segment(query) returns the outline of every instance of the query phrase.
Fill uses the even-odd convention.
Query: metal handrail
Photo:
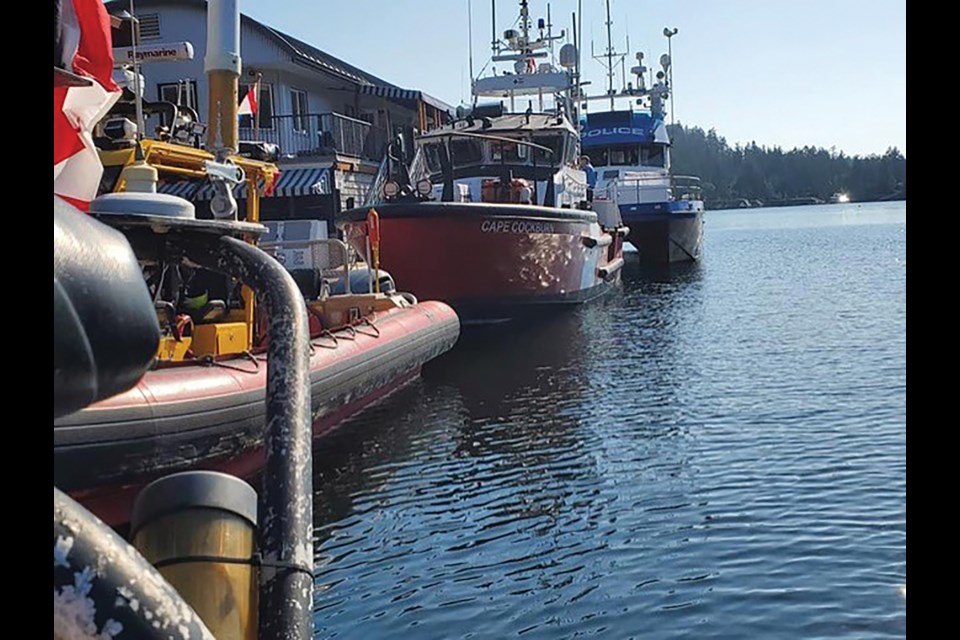
[[[595,191],[595,198],[618,201],[623,186],[628,186],[632,185],[636,202],[641,202],[641,192],[667,188],[672,199],[698,200],[702,199],[701,179],[696,176],[674,175],[669,176],[669,185],[662,184],[666,176],[634,174],[627,177],[620,177],[607,181],[604,187]],[[656,185],[643,184],[655,181],[661,183]]]
[[[260,123],[260,127],[240,127],[240,138],[253,139],[278,145],[282,154],[289,156],[316,155],[327,151],[367,159],[378,160],[382,157],[386,141],[386,132],[370,123],[335,112],[274,115]]]
[[[511,143],[535,148],[549,153],[553,155],[554,151],[548,147],[527,141],[506,137],[489,134],[480,134],[469,132],[462,132],[450,131],[452,132],[432,133],[428,135],[419,137],[418,141],[424,142],[425,141],[439,138],[460,137],[475,138],[487,140]]]
[[[675,199],[687,199],[702,200],[702,192],[701,179],[696,176],[690,176],[678,175],[676,176],[671,176],[671,193]]]
[[[329,262],[325,265],[319,265],[315,253],[313,267],[322,273],[332,271],[339,271],[342,265],[343,271],[344,289],[346,294],[351,294],[350,281],[351,264],[349,247],[344,241],[333,238],[322,239],[322,238],[296,241],[262,242],[257,246],[277,258],[276,251],[280,249],[306,249],[319,245],[336,246],[343,259],[342,264],[334,267],[330,266]]]

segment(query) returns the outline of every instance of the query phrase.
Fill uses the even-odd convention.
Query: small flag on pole
[[[251,85],[247,93],[241,102],[238,111],[238,115],[242,116],[243,115],[254,116],[257,112],[258,108],[257,101],[256,90],[257,84]]]

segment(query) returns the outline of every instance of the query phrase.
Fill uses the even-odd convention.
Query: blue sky
[[[862,155],[882,152],[894,145],[906,154],[906,0],[611,0],[615,48],[623,51],[628,30],[632,50],[643,50],[650,65],[666,50],[665,25],[680,29],[673,40],[675,120],[684,124],[716,129],[727,141],[788,148],[811,145]],[[290,34],[400,86],[419,89],[454,105],[469,99],[467,0],[357,0],[353,2],[318,2],[314,0],[241,0],[241,10],[254,18]],[[604,68],[589,58],[591,33],[598,52],[605,47],[604,0],[583,0],[584,74],[595,90],[605,86]],[[491,29],[490,0],[472,0],[475,71],[488,60]],[[569,27],[578,0],[551,0],[551,12],[556,30]],[[518,12],[516,0],[497,0],[498,32],[511,26]],[[531,0],[531,16],[546,16],[546,1]]]

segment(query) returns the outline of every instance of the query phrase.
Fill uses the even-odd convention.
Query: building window
[[[274,127],[273,118],[273,108],[272,85],[261,82],[260,86],[258,103],[259,119],[259,129],[271,129]],[[248,115],[242,115],[239,119],[239,128],[253,129],[257,126],[255,118]],[[248,84],[240,83],[238,94],[241,103],[253,84]]]
[[[306,132],[308,128],[308,104],[306,92],[295,89],[291,89],[291,101],[294,126],[294,130],[298,132]]]
[[[197,85],[195,80],[183,80],[176,83],[166,83],[158,84],[158,96],[159,100],[173,103],[177,105],[189,107],[198,111]]]
[[[161,38],[160,21],[160,15],[156,13],[139,15],[139,36],[140,40],[154,40]]]

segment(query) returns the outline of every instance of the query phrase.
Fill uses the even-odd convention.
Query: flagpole
[[[255,122],[255,128],[256,136],[258,143],[261,139],[260,130],[260,88],[262,73],[258,73],[255,85],[254,94],[257,106],[254,114]]]

